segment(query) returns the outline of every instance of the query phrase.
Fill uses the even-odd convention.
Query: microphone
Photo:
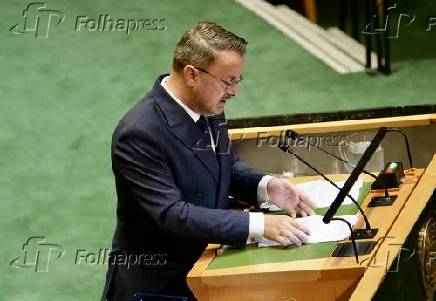
[[[368,171],[362,168],[362,173],[370,176],[375,179],[376,182],[380,183],[384,190],[384,197],[376,197],[372,198],[371,203],[379,205],[388,205],[392,204],[395,200],[397,196],[390,196],[387,187],[381,177],[377,177]],[[334,158],[346,164],[354,169],[357,166],[350,162],[320,147],[316,143],[311,143],[309,138],[307,142],[309,145],[316,148],[325,154]],[[284,133],[286,137],[292,140],[297,140],[297,142],[302,139],[300,135],[296,132],[292,130],[288,130]],[[407,148],[409,156],[409,164],[411,164],[410,148],[407,141]],[[395,129],[404,135],[404,133],[397,129]],[[407,136],[405,136],[406,142],[407,140]]]
[[[406,147],[407,154],[409,162],[409,167],[411,168],[413,167],[413,163],[411,153],[410,146],[407,135],[406,134],[402,129],[394,128],[388,128],[387,131],[392,132],[397,132],[401,134],[404,138],[404,142]]]
[[[376,150],[380,143],[383,139],[387,131],[387,127],[381,127],[367,148],[357,164],[355,170],[354,168],[349,177],[326,213],[323,218],[323,223],[329,223],[332,218],[355,182],[358,178],[359,175],[370,159],[372,155]]]
[[[351,231],[355,239],[365,239],[374,237],[378,233],[378,229],[372,229],[368,219],[361,207],[359,203],[347,192],[346,197],[347,195],[350,199],[356,206],[363,217],[366,225],[365,229],[356,229],[353,231],[350,227],[350,231]],[[340,191],[342,190],[338,185],[331,180],[325,175],[296,153],[289,144],[283,142],[283,146],[279,144],[279,148],[283,151],[287,153],[291,154],[296,157],[299,161],[303,163],[328,182]],[[294,137],[296,136],[294,131],[288,130],[285,134],[286,137]]]
[[[413,166],[413,162],[408,138],[406,134],[402,129],[396,128],[387,128],[386,131],[389,132],[396,132],[401,134],[404,138],[404,143],[406,147],[407,157],[408,155],[409,167],[412,168]],[[351,167],[355,168],[355,165],[333,154],[328,152],[317,145],[312,143],[308,140],[308,144],[329,155],[345,163]],[[287,130],[285,135],[289,138],[293,140],[297,139],[301,139],[300,135],[296,132],[292,130]],[[362,172],[366,174],[366,170],[363,169]]]
[[[348,227],[350,231],[351,237],[351,244],[357,263],[359,263],[358,255],[362,254],[362,250],[372,250],[368,244],[372,244],[372,242],[363,242],[359,244],[359,247],[363,245],[365,247],[359,249],[356,243],[356,239],[358,239],[358,235],[355,233],[362,233],[359,238],[364,238],[371,237],[375,236],[379,229],[371,229],[369,222],[366,216],[356,200],[352,196],[347,193],[351,200],[356,205],[358,209],[362,214],[364,218],[366,225],[366,229],[357,229],[353,231],[351,224],[345,219],[338,217],[330,219],[344,222]],[[283,145],[277,145],[281,150],[285,152],[293,155],[307,166],[313,170],[336,188],[338,188],[340,192],[342,188],[340,188],[323,174],[293,151],[293,149],[288,144],[284,143]],[[349,244],[345,243],[339,243],[331,256],[347,256],[343,254],[349,253]],[[371,236],[372,232],[375,234]],[[355,231],[360,230],[357,232]]]
[[[358,178],[359,175],[370,159],[374,153],[385,136],[386,132],[388,131],[386,127],[381,127],[365,151],[343,186],[323,218],[323,222],[327,224],[332,220],[339,219],[332,217],[336,214],[337,210],[342,203],[345,197],[349,192],[352,186]],[[361,248],[357,248],[356,244],[353,240],[353,236],[351,236],[352,240],[352,246],[354,253],[356,257],[356,261],[358,262],[358,255],[363,254],[367,254],[371,253],[377,243],[373,241],[366,241],[360,242]],[[349,253],[350,245],[349,243],[338,244],[331,256],[345,256]]]

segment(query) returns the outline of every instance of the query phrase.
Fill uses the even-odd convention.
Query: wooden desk
[[[373,263],[373,259],[387,250],[390,242],[383,238],[390,235],[398,238],[398,242],[404,241],[425,205],[436,185],[436,155],[426,170],[417,170],[418,177],[403,184],[400,189],[393,193],[399,196],[392,206],[386,207],[368,208],[367,204],[372,196],[382,194],[378,192],[370,192],[363,203],[363,207],[373,228],[378,228],[379,232],[374,239],[380,241],[370,255],[360,256],[360,264],[357,264],[354,257],[335,258],[331,257],[315,259],[250,265],[208,270],[207,266],[215,256],[215,250],[206,250],[187,276],[188,284],[199,301],[218,300],[260,300],[264,301],[285,300],[347,300],[351,297],[355,300],[370,300],[375,293],[381,281],[386,270],[384,266],[378,269],[368,268]],[[339,180],[345,176],[335,175],[332,179]],[[306,177],[295,180],[302,181],[317,177]],[[364,223],[361,217],[357,224],[360,228]],[[362,176],[363,180],[368,176]],[[396,257],[392,256],[391,261]]]

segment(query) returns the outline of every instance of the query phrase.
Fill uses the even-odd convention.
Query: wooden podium
[[[355,257],[328,257],[313,259],[246,265],[238,265],[224,268],[212,269],[207,268],[216,255],[216,249],[211,248],[205,251],[189,273],[187,279],[189,286],[199,301],[234,300],[242,301],[247,300],[275,301],[308,300],[371,300],[398,254],[407,237],[426,205],[436,186],[436,154],[425,170],[416,170],[415,176],[407,177],[406,182],[397,190],[389,193],[399,196],[393,205],[385,207],[366,207],[372,197],[383,193],[371,191],[366,197],[362,207],[368,218],[373,228],[379,228],[379,233],[371,240],[376,240],[377,244],[371,254],[359,257],[360,263],[356,263]],[[294,178],[292,182],[303,182],[317,177]],[[338,180],[345,179],[347,175],[332,175],[331,179]],[[356,226],[360,228],[365,225],[361,216]],[[365,180],[369,180],[368,176],[361,176]]]

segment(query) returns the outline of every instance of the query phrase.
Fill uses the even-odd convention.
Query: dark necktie
[[[199,120],[196,123],[196,124],[199,128],[202,134],[201,137],[201,141],[200,145],[205,147],[205,148],[209,150],[213,150],[211,144],[211,140],[210,133],[209,129],[208,122],[204,116],[200,116]]]

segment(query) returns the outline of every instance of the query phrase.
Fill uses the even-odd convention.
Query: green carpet
[[[249,40],[245,77],[239,97],[230,103],[227,109],[228,117],[233,118],[288,113],[341,110],[377,106],[435,103],[435,90],[433,76],[436,60],[404,60],[394,65],[394,73],[390,76],[370,76],[366,74],[344,75],[337,74],[253,14],[232,1],[171,1],[167,0],[127,1],[47,1],[47,9],[62,11],[66,19],[60,24],[51,26],[48,38],[34,39],[34,33],[16,35],[9,32],[10,27],[23,22],[22,12],[30,1],[3,1],[0,11],[0,163],[1,259],[0,300],[16,301],[37,300],[98,300],[103,285],[106,268],[103,264],[74,264],[76,251],[82,249],[97,253],[100,248],[109,248],[114,227],[116,198],[110,163],[110,142],[112,131],[121,117],[151,86],[157,75],[169,70],[172,50],[182,32],[200,20],[215,21]],[[109,14],[114,18],[164,18],[166,30],[135,32],[127,36],[121,32],[74,31],[75,19],[79,15],[97,18],[101,14]],[[23,255],[23,245],[30,236],[46,236],[47,243],[63,245],[65,253],[62,258],[49,264],[49,272],[36,272],[29,268],[15,268],[8,265],[12,259]]]

